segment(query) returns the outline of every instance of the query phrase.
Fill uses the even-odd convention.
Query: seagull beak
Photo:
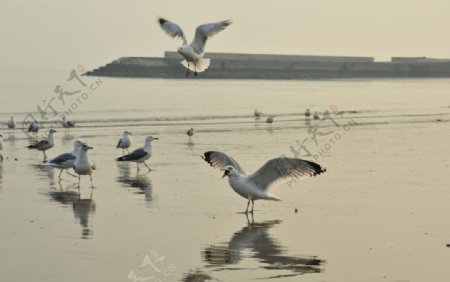
[[[224,177],[229,175],[229,170],[225,170],[223,175],[222,178],[224,178]]]
[[[159,138],[155,137],[154,136],[153,140],[159,140]]]
[[[93,147],[89,146],[88,147],[89,149],[93,149]]]

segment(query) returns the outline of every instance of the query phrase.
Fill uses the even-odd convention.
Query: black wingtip
[[[115,160],[117,161],[123,161],[127,160],[123,157],[120,157]]]
[[[202,157],[204,161],[205,160],[209,165],[210,163],[210,166],[214,166],[213,165],[211,161],[211,154],[214,152],[212,151],[207,151],[207,153],[206,151]]]
[[[314,170],[314,172],[310,175],[313,176],[319,175],[326,172],[327,171],[326,168],[325,168],[314,162],[310,161],[306,161]]]
[[[167,20],[163,18],[159,18],[158,21],[160,25],[164,25],[167,21]]]

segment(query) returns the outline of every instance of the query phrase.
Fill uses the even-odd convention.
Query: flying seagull
[[[64,169],[70,175],[76,177],[76,176],[72,174],[67,171],[68,169],[73,168],[74,165],[77,157],[78,157],[80,153],[81,147],[83,143],[81,140],[76,140],[74,144],[74,150],[71,152],[62,154],[50,160],[44,162],[44,166],[49,166],[60,169],[60,173],[58,177],[60,181],[62,179],[61,175]]]
[[[49,133],[47,138],[37,142],[26,147],[30,149],[35,149],[43,152],[44,158],[45,161],[47,157],[45,151],[52,148],[54,145],[54,141],[53,134],[57,131],[53,129],[50,129]]]
[[[132,141],[131,136],[130,138],[131,133],[127,131],[125,131],[124,130],[123,135],[119,140],[117,144],[116,149],[117,149],[121,148],[122,150],[123,156],[124,154],[124,150],[126,149],[129,154],[128,148],[131,146]]]
[[[277,201],[281,199],[268,192],[271,185],[276,181],[283,178],[290,177],[315,176],[327,171],[318,164],[310,161],[294,158],[280,157],[269,160],[257,171],[250,175],[246,175],[239,163],[225,153],[217,151],[209,151],[204,153],[203,159],[213,167],[217,167],[224,171],[223,177],[228,176],[229,183],[233,190],[240,195],[248,200],[246,212],[247,213],[251,201],[252,203],[252,209],[249,213],[253,213],[255,200],[261,199]]]
[[[147,136],[145,139],[145,145],[142,147],[135,150],[131,153],[116,159],[118,161],[129,161],[136,162],[137,164],[137,169],[139,172],[139,163],[143,163],[147,167],[150,172],[151,168],[144,162],[147,160],[151,157],[152,153],[152,149],[151,144],[153,140],[158,140],[158,138],[151,136]]]
[[[158,21],[162,29],[170,36],[174,38],[180,37],[183,41],[183,45],[176,50],[186,59],[182,61],[181,64],[188,69],[186,75],[189,75],[189,70],[194,72],[195,76],[199,72],[203,72],[209,67],[210,59],[203,58],[205,46],[207,39],[212,36],[223,30],[232,23],[230,20],[225,20],[220,22],[204,24],[197,27],[196,29],[194,38],[191,44],[188,44],[183,31],[180,26],[163,18],[159,18]]]

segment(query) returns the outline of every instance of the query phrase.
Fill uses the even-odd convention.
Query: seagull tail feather
[[[197,72],[198,73],[203,72],[209,67],[210,63],[210,59],[204,58],[200,58],[195,62],[189,62],[189,63],[185,60],[184,60],[180,63],[186,68],[193,72]]]

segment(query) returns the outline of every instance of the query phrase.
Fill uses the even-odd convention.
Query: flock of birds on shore
[[[315,162],[294,158],[280,157],[269,160],[262,167],[252,174],[246,175],[239,163],[232,157],[220,151],[209,151],[204,153],[202,157],[210,166],[218,168],[224,171],[223,177],[227,176],[231,188],[238,194],[248,200],[245,213],[253,213],[255,200],[263,199],[276,201],[281,200],[268,191],[271,184],[280,179],[290,177],[315,176],[323,173],[327,170]],[[46,151],[54,147],[54,139],[55,129],[50,129],[46,138],[31,143],[27,148],[42,151],[44,159],[42,165],[60,169],[58,178],[61,182],[63,171],[74,177],[78,177],[78,187],[80,187],[81,175],[89,175],[93,187],[92,173],[97,169],[95,163],[89,159],[88,152],[92,147],[79,139],[75,140],[73,150],[51,159],[47,161]],[[117,158],[117,162],[135,162],[139,173],[139,164],[144,164],[150,172],[151,168],[146,162],[152,156],[152,142],[159,139],[150,135],[145,137],[144,146],[129,152],[133,142],[130,131],[124,131],[122,137],[118,140],[116,148],[122,150],[122,156]],[[63,128],[67,131],[75,126],[75,122],[67,120],[65,115],[60,122]],[[39,124],[36,120],[29,124],[28,132],[36,136],[39,130]],[[10,132],[17,127],[13,116],[7,123]],[[0,162],[4,160],[1,154],[4,145],[0,134]],[[194,135],[194,127],[186,131],[186,135],[190,138]],[[255,119],[259,119],[263,113],[255,109],[254,115]],[[273,123],[273,116],[269,115],[265,123]],[[311,117],[311,112],[308,108],[305,113],[305,117]],[[319,119],[319,114],[315,111],[313,119]],[[250,202],[253,208],[249,211]],[[71,173],[70,169],[74,170],[75,174]]]

